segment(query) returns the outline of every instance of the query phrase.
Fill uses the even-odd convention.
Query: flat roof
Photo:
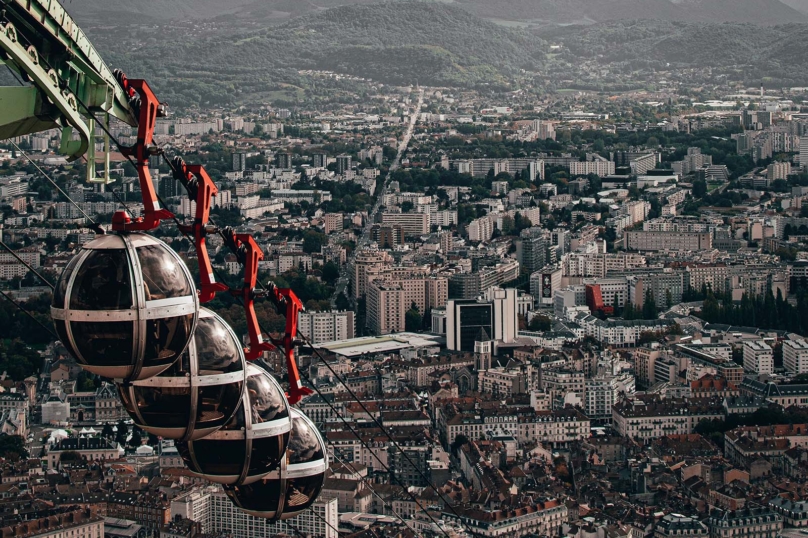
[[[313,348],[324,349],[335,354],[347,357],[354,357],[369,354],[392,352],[406,349],[437,346],[444,346],[446,340],[442,336],[404,332],[380,336],[363,337],[315,344]]]

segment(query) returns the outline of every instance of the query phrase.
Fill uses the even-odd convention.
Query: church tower
[[[475,365],[478,371],[486,371],[491,369],[492,364],[493,346],[494,342],[490,339],[485,330],[481,328],[474,345]]]

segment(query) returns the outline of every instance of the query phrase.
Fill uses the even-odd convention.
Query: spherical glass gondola
[[[246,387],[241,406],[230,421],[219,430],[201,439],[186,442],[180,441],[176,443],[179,452],[190,472],[212,482],[228,485],[240,485],[254,482],[277,467],[288,446],[292,424],[289,404],[280,386],[272,376],[261,368],[248,363]]]
[[[54,291],[51,311],[57,333],[63,344],[85,370],[107,378],[132,381],[146,379],[164,371],[178,359],[188,345],[196,325],[199,305],[191,274],[177,254],[163,242],[144,234],[104,235],[83,246],[81,252],[74,257],[62,273]]]
[[[207,309],[201,307],[198,323],[188,350],[166,371],[149,379],[125,385],[119,383],[118,390],[123,405],[136,425],[148,432],[168,439],[185,440],[196,440],[214,432],[230,421],[241,404],[246,378],[246,360],[238,338],[229,326],[219,316]]]
[[[325,442],[316,427],[306,415],[296,409],[292,409],[293,428],[286,454],[278,468],[254,483],[237,486],[224,486],[225,492],[236,506],[250,515],[276,520],[294,517],[311,507],[318,497],[324,483],[328,462]]]

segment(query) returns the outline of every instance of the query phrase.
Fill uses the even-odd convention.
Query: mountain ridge
[[[450,0],[450,4],[467,10],[483,18],[508,21],[543,21],[547,23],[564,24],[579,22],[600,22],[625,19],[653,19],[692,22],[702,21],[751,23],[769,25],[796,22],[808,22],[808,0],[596,0],[487,0]],[[372,3],[373,0],[230,0],[141,0],[134,2],[123,0],[60,0],[78,21],[91,21],[97,24],[125,24],[121,16],[155,21],[184,20],[231,20],[235,22],[278,21],[331,8]]]
[[[379,82],[398,84],[422,83],[427,85],[508,87],[509,79],[520,69],[537,67],[544,59],[544,40],[531,33],[494,24],[458,7],[445,4],[399,1],[378,4],[344,6],[295,18],[284,23],[255,30],[197,32],[193,38],[188,38],[191,22],[167,32],[165,26],[153,28],[134,27],[130,29],[91,27],[87,33],[111,65],[122,68],[128,73],[153,79],[168,100],[225,103],[241,93],[259,92],[286,77],[285,82],[292,83],[299,70],[333,71],[372,79]]]

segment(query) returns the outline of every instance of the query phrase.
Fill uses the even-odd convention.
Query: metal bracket
[[[87,152],[90,140],[89,128],[78,110],[78,103],[74,94],[66,89],[61,89],[59,77],[53,69],[46,70],[40,65],[38,52],[32,47],[24,47],[18,39],[17,29],[10,23],[0,26],[0,46],[7,56],[20,70],[25,72],[37,87],[58,110],[62,117],[58,120],[64,129],[74,128],[78,133],[79,141],[72,140],[72,132],[63,130],[62,145],[62,152],[66,154],[69,162],[75,161]],[[0,125],[8,125],[19,112],[9,111],[4,107],[0,113]]]

